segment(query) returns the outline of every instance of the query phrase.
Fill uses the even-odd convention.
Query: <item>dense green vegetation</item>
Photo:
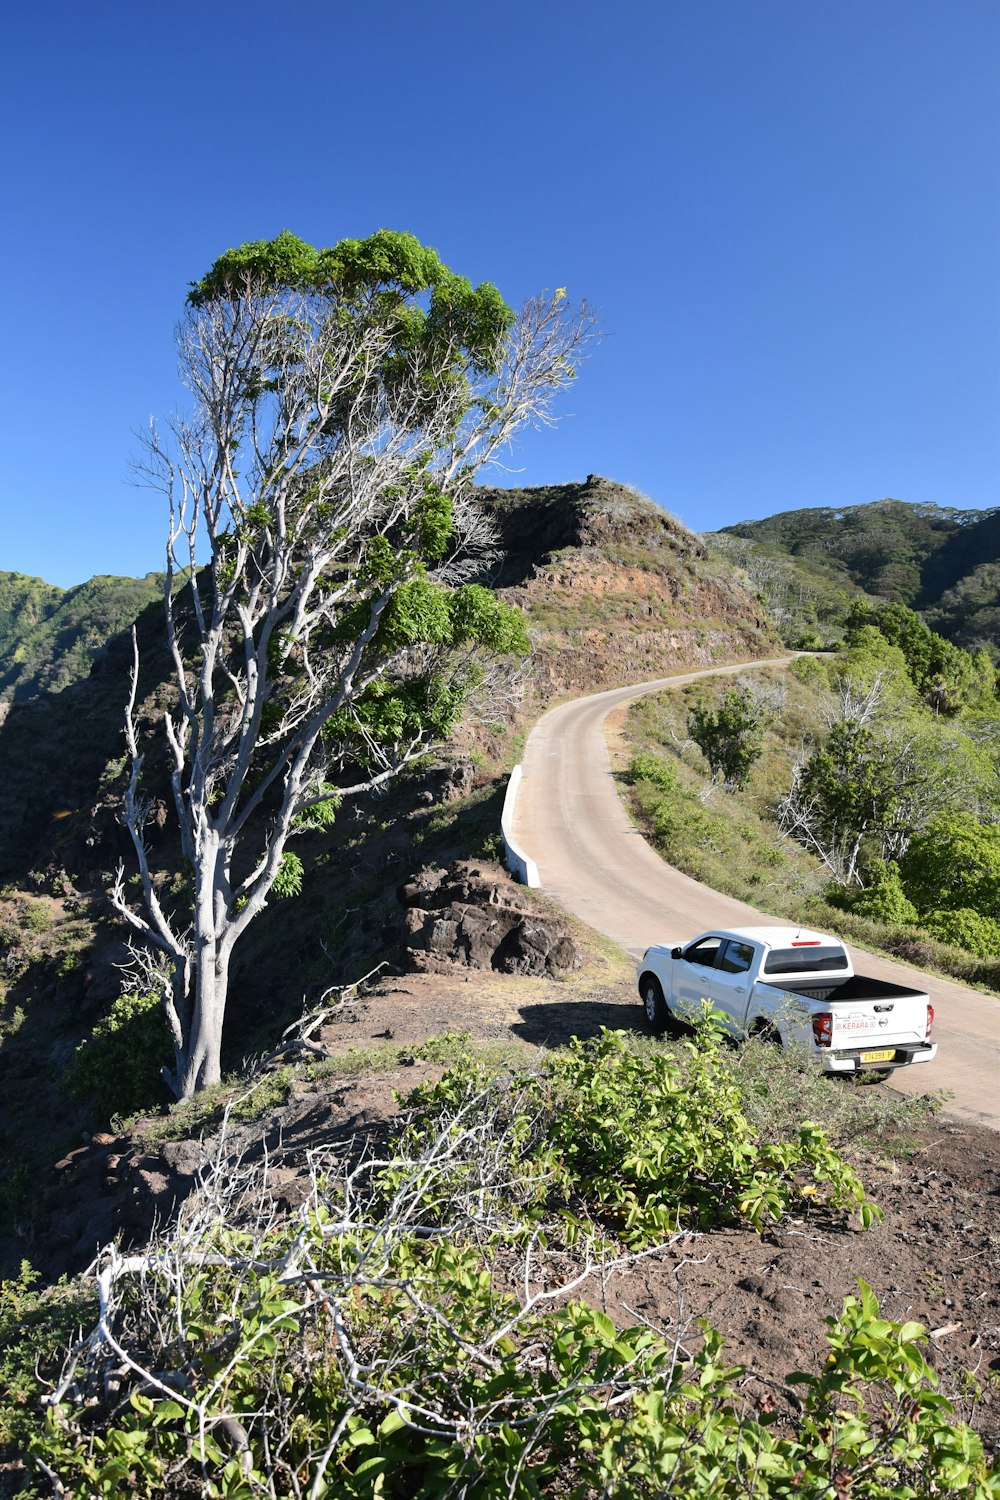
[[[858,589],[885,601],[895,601],[919,610],[929,625],[957,644],[973,651],[985,649],[996,655],[1000,620],[1000,510],[965,510],[886,499],[865,505],[798,509],[726,528],[720,535],[729,556],[742,563],[783,619],[790,642],[815,627],[823,640],[838,638],[838,621]]]
[[[698,878],[777,914],[816,923],[996,988],[1000,980],[1000,715],[993,664],[938,637],[905,605],[860,605],[849,618],[847,647],[836,656],[799,659],[786,674],[759,673],[737,685],[703,684],[636,705],[630,719],[634,748],[629,775],[634,813],[669,860]],[[743,734],[743,772],[705,793],[705,768],[715,774],[714,745],[702,746],[704,724],[715,725],[727,715],[736,748]]]
[[[793,1058],[728,1050],[710,1024],[675,1050],[603,1035],[528,1070],[490,1067],[470,1049],[439,1081],[412,1092],[398,1130],[374,1160],[356,1154],[316,1163],[313,1195],[298,1220],[277,1223],[264,1211],[257,1178],[220,1167],[203,1197],[149,1253],[104,1260],[99,1318],[71,1291],[39,1297],[26,1275],[2,1288],[0,1318],[9,1394],[0,1400],[0,1440],[20,1440],[40,1481],[88,1495],[327,1496],[618,1496],[787,1497],[831,1493],[847,1483],[864,1495],[985,1499],[1000,1492],[977,1436],[955,1417],[924,1354],[924,1329],[885,1320],[865,1284],[828,1323],[826,1365],[790,1375],[782,1401],[746,1406],[717,1334],[708,1326],[668,1341],[649,1326],[623,1326],[574,1295],[598,1269],[628,1271],[627,1244],[653,1246],[734,1214],[758,1225],[780,1215],[870,1209],[856,1175],[820,1122],[803,1125],[783,1107],[806,1081]],[[38,1358],[55,1391],[43,1420],[25,1367]],[[60,1379],[55,1347],[73,1313],[85,1328]],[[842,1129],[848,1139],[872,1104],[858,1099]],[[640,1102],[658,1100],[655,1121]],[[867,1122],[886,1139],[884,1118]]]
[[[22,700],[42,692],[57,691],[87,675],[93,663],[112,636],[127,628],[146,605],[162,596],[163,575],[152,573],[138,579],[100,576],[67,590],[15,573],[0,573],[0,698]]]

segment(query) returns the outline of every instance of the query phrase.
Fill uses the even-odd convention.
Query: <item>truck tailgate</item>
[[[834,1049],[852,1049],[860,1046],[889,1047],[925,1040],[927,1028],[927,996],[918,994],[893,998],[865,998],[841,1000],[832,994],[826,1002],[833,1014],[831,1045]]]

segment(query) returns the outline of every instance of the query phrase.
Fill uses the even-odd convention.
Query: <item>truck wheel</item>
[[[780,1049],[783,1045],[779,1031],[772,1023],[762,1020],[757,1020],[751,1030],[751,1036],[756,1039],[769,1045],[774,1045]]]
[[[655,976],[647,975],[643,979],[641,989],[642,1000],[647,1022],[651,1030],[658,1034],[666,1030],[670,1020],[670,1014],[666,1006],[661,986]]]

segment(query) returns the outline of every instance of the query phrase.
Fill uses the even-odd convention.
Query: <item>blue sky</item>
[[[698,530],[799,506],[862,503],[886,496],[966,507],[1000,505],[1000,14],[995,0],[519,0],[489,7],[456,0],[348,5],[331,0],[180,0],[158,7],[113,0],[11,6],[4,25],[4,344],[0,422],[4,524],[0,566],[67,586],[99,572],[142,573],[162,564],[163,502],[126,483],[135,430],[179,405],[172,334],[188,286],[225,247],[287,229],[322,246],[384,226],[413,231],[471,280],[493,279],[511,302],[558,285],[600,309],[603,334],[555,430],[527,436],[504,483],[551,483],[599,473],[634,484]]]

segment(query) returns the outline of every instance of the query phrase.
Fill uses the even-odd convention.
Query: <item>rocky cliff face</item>
[[[534,693],[541,699],[657,677],[681,668],[765,656],[781,646],[759,597],[750,592],[742,575],[710,554],[699,537],[639,492],[596,475],[583,482],[557,487],[483,492],[484,504],[498,522],[504,554],[494,585],[527,614],[534,651],[532,671]]]

